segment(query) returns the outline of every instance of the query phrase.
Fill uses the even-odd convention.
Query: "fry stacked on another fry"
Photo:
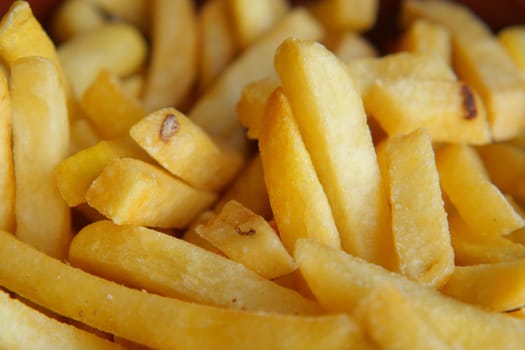
[[[399,20],[402,32],[394,51],[382,56],[361,34],[375,25],[378,8],[377,0],[317,0],[306,6],[291,6],[283,0],[208,0],[198,7],[191,0],[65,0],[57,10],[46,33],[25,1],[15,1],[0,22],[0,190],[0,287],[0,349],[120,349],[129,348],[198,349],[521,349],[525,343],[525,325],[522,308],[525,303],[525,180],[525,28],[507,28],[497,36],[467,8],[442,0],[404,1]]]

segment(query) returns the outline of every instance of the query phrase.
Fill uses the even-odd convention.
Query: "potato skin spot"
[[[160,134],[160,139],[164,142],[169,142],[170,138],[176,133],[179,127],[179,122],[176,117],[175,115],[170,113],[165,118],[161,126],[159,136]]]
[[[463,116],[465,120],[471,120],[476,118],[478,114],[476,104],[475,98],[471,88],[464,84],[461,87],[462,103],[464,108],[464,112],[465,112]]]

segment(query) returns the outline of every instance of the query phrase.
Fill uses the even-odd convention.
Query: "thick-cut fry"
[[[235,201],[230,201],[223,206],[219,215],[202,225],[195,228],[197,233],[222,251],[229,258],[242,264],[266,278],[271,279],[290,273],[297,268],[293,260],[286,250],[277,234],[266,220]]]
[[[376,0],[326,0],[313,3],[311,7],[312,12],[323,24],[329,30],[334,32],[346,30],[364,31],[371,28],[375,23],[379,2]]]
[[[153,348],[177,349],[272,349],[346,349],[350,346],[359,346],[363,336],[362,332],[356,323],[346,315],[336,315],[313,317],[303,317],[263,313],[253,313],[215,308],[164,297],[125,287],[89,274],[60,262],[36,251],[5,232],[0,232],[0,255],[6,260],[0,267],[0,280],[3,286],[39,305],[62,315],[75,319],[93,327]]]
[[[240,48],[246,48],[268,30],[284,16],[288,9],[286,0],[267,0],[263,1],[241,0],[227,0],[228,8],[233,24],[234,32]]]
[[[480,157],[472,146],[457,144],[459,145],[448,145],[436,151],[436,160],[440,177],[441,186],[464,220],[470,228],[480,234],[497,236],[504,235],[524,226],[525,222],[505,197],[489,179]]]
[[[14,169],[12,147],[12,122],[11,99],[6,78],[4,74],[0,72],[0,164],[3,164],[0,168],[0,229],[13,233],[15,229],[15,186]]]
[[[102,70],[86,90],[81,99],[81,104],[86,116],[92,121],[98,132],[101,136],[107,139],[112,139],[120,137],[127,136],[131,127],[146,115],[146,114],[139,101],[132,96],[127,94],[117,76],[106,70]]]
[[[344,252],[321,244],[313,240],[302,239],[297,242],[296,246],[295,257],[301,271],[313,292],[323,306],[332,311],[347,312],[352,313],[360,300],[378,288],[382,288],[386,283],[398,289],[412,304],[417,312],[422,314],[453,348],[464,349],[505,349],[512,350],[521,349],[525,341],[525,321],[516,319],[500,314],[488,312],[444,296],[439,292],[421,285],[395,273],[389,272],[378,266],[369,263]]]
[[[215,210],[220,210],[224,204],[231,200],[235,200],[252,211],[268,220],[273,216],[271,207],[269,201],[268,194],[264,180],[264,176],[262,162],[259,153],[250,160],[242,171],[238,174],[233,183],[215,205]]]
[[[189,116],[199,125],[213,137],[227,141],[234,147],[238,147],[239,137],[244,141],[244,131],[241,127],[235,112],[235,107],[242,90],[246,84],[266,77],[275,75],[272,63],[272,58],[278,45],[285,39],[291,36],[319,40],[323,36],[323,31],[319,24],[303,9],[297,9],[292,11],[258,41],[248,49],[233,63],[198,101],[191,111]]]
[[[481,157],[486,168],[490,178],[499,189],[505,193],[511,195],[517,200],[525,203],[525,151],[522,149],[511,144],[500,143],[496,143],[477,148],[477,150]]]
[[[103,14],[94,6],[89,1],[81,0],[68,0],[62,2],[54,12],[50,22],[49,31],[54,40],[61,43],[71,39],[78,35],[86,33],[104,24],[105,20]]]
[[[390,216],[382,186],[380,173],[363,106],[359,95],[341,62],[321,45],[304,40],[288,39],[278,48],[275,59],[276,68],[280,76],[284,92],[288,96],[292,110],[320,181],[329,201],[344,249],[362,258],[387,266],[393,267],[393,247],[390,226]],[[287,169],[286,163],[281,169]]]
[[[232,180],[243,164],[243,158],[238,153],[226,150],[211,139],[206,132],[180,112],[173,108],[165,108],[156,111],[143,118],[129,130],[130,135],[136,142],[168,171],[196,188],[212,191],[219,191]]]
[[[479,305],[489,310],[500,311],[512,310],[525,305],[525,258],[520,260],[489,264],[482,264],[470,266],[458,266],[450,277],[446,285],[441,288],[441,292],[464,302]]]
[[[204,92],[226,68],[233,60],[237,52],[237,47],[229,18],[227,12],[225,1],[219,0],[211,0],[204,3],[199,13],[200,45],[199,56],[200,54],[199,67],[199,91]]]
[[[61,323],[41,313],[10,296],[5,292],[0,290],[0,346],[5,349],[16,350],[33,349],[37,350],[56,349],[61,349],[68,350],[72,349],[97,350],[124,350],[121,346],[95,336],[89,333],[67,324]]]
[[[399,261],[399,271],[409,278],[430,286],[439,287],[444,284],[454,269],[454,253],[451,245],[446,213],[444,208],[436,165],[431,140],[427,133],[420,129],[406,135],[389,139],[386,145],[386,156],[387,160],[390,201],[392,216],[392,229],[396,253]]]
[[[452,48],[450,34],[444,26],[422,19],[419,19],[414,21],[400,39],[399,50],[404,51],[419,53],[433,54],[437,55],[450,64],[451,60],[451,55]]]
[[[125,76],[133,73],[144,64],[146,56],[146,43],[140,32],[130,25],[123,23],[108,23],[83,35],[70,40],[59,47],[58,52],[60,62],[72,84],[76,97],[81,97],[85,91],[100,72],[105,69],[119,76]]]
[[[370,58],[377,56],[377,52],[370,42],[367,41],[364,37],[353,31],[348,31],[341,33],[336,33],[326,39],[326,46],[342,61],[346,63],[356,59]]]
[[[147,111],[151,111],[165,107],[175,106],[180,108],[189,94],[197,73],[197,51],[198,39],[197,24],[193,1],[189,0],[155,0],[153,4],[152,17],[152,51],[143,96],[143,103]]]
[[[13,132],[13,148],[16,190],[15,199],[16,225],[16,236],[40,250],[57,258],[64,258],[71,237],[69,209],[58,191],[54,176],[54,169],[67,155],[69,144],[69,126],[65,92],[55,65],[49,60],[39,57],[24,57],[14,62],[11,68],[11,76],[10,85],[12,100]]]
[[[288,251],[292,252],[297,239],[303,237],[315,238],[324,243],[336,247],[340,247],[340,239],[328,200],[313,166],[311,158],[306,149],[287,99],[279,87],[269,99],[266,111],[265,120],[260,135],[259,146],[264,172],[264,177],[271,205],[280,234],[281,239]]]
[[[219,255],[224,255],[222,252],[208,241],[196,233],[195,228],[202,224],[206,223],[217,215],[217,213],[211,210],[207,210],[202,213],[195,219],[187,230],[183,233],[182,239],[199,247],[208,251],[215,253]]]
[[[257,139],[261,128],[261,124],[264,120],[265,107],[268,99],[272,92],[279,86],[279,82],[274,78],[267,78],[250,83],[245,86],[242,91],[236,110],[240,121],[247,129],[247,137],[251,139]]]
[[[499,41],[504,47],[510,55],[520,70],[525,74],[525,26],[512,26],[504,29],[498,33],[498,37]]]
[[[133,226],[120,226],[107,221],[100,221],[84,227],[75,237],[70,247],[69,258],[73,265],[100,276],[133,287],[150,291],[162,295],[210,305],[222,306],[232,309],[292,314],[316,314],[321,311],[316,303],[302,297],[296,292],[280,287],[256,274],[245,267],[222,256],[207,251],[182,240],[143,227]]]
[[[201,212],[216,200],[216,194],[195,189],[169,174],[160,168],[142,161],[130,158],[115,158],[107,165],[96,179],[91,184],[86,195],[87,203],[118,224],[126,224],[168,228],[172,227],[179,228],[184,228]]]
[[[370,88],[376,81],[381,80],[417,79],[428,80],[444,80],[448,81],[457,80],[452,68],[437,56],[426,54],[419,54],[403,52],[384,56],[379,58],[367,58],[355,60],[348,62],[347,67],[348,75],[349,73],[362,97],[366,97]]]
[[[480,95],[485,103],[490,123],[493,138],[498,141],[509,139],[519,135],[525,131],[525,100],[523,96],[525,92],[525,80],[509,55],[484,23],[465,7],[459,4],[446,1],[436,0],[432,1],[404,1],[403,14],[407,23],[417,18],[422,18],[439,23],[444,26],[451,32],[453,44],[453,64],[459,77],[474,88]]]
[[[86,194],[93,180],[102,172],[103,168],[115,158],[127,157],[139,159],[146,161],[152,161],[150,157],[128,137],[109,141],[102,141],[71,156],[61,162],[57,167],[55,171],[56,179],[58,188],[62,197],[69,206],[76,206],[86,201]]]
[[[461,82],[412,79],[401,79],[397,80],[380,80],[373,84],[364,99],[364,103],[367,113],[374,118],[389,135],[405,134],[420,128],[426,128],[433,142],[442,142],[478,144],[485,144],[491,141],[490,129],[483,103],[476,92],[467,85]]]
[[[426,319],[412,304],[410,299],[391,286],[387,284],[385,286],[377,288],[359,302],[354,314],[364,329],[381,349],[388,350],[401,350],[416,349],[439,350],[451,350],[452,347],[435,328],[433,324]]]
[[[448,215],[449,228],[451,237],[451,242],[454,248],[455,262],[457,266],[484,264],[516,260],[521,258],[525,258],[525,246],[514,242],[502,236],[489,236],[485,235],[481,232],[474,231],[466,225],[457,212],[450,212],[449,210]]]

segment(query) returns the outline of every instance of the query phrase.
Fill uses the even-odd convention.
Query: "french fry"
[[[290,273],[297,268],[293,260],[286,250],[277,234],[265,219],[249,210],[236,201],[230,201],[223,206],[220,213],[209,221],[196,227],[195,231],[203,238],[207,240],[222,251],[229,258],[242,264],[268,279],[273,279]]]
[[[382,188],[381,177],[365,114],[360,97],[342,63],[321,45],[306,40],[288,39],[277,49],[275,61],[284,92],[290,101],[290,105],[320,181],[329,201],[341,239],[342,247],[351,253],[374,262],[388,266],[393,266],[393,247],[390,226],[390,215]],[[283,169],[288,168],[283,163]]]
[[[150,12],[151,2],[147,0],[86,0],[102,12],[120,20],[131,23],[146,34],[149,34],[150,20]]]
[[[15,183],[12,144],[12,133],[11,129],[12,125],[11,99],[8,84],[4,74],[0,72],[0,164],[3,164],[0,168],[0,198],[3,198],[0,202],[0,229],[13,233],[15,232]]]
[[[350,317],[341,314],[328,316],[306,317],[228,310],[211,307],[160,296],[125,287],[81,271],[38,252],[7,233],[0,231],[0,254],[7,262],[0,265],[0,277],[1,285],[33,302],[59,314],[82,322],[93,327],[153,348],[230,349],[250,348],[255,349],[346,349],[350,346],[358,346],[363,337],[362,331]]]
[[[274,78],[266,78],[246,85],[243,89],[238,103],[236,109],[239,119],[242,125],[247,128],[247,137],[251,139],[257,139],[261,128],[261,124],[264,120],[264,112],[267,101],[272,92],[279,86],[279,82]]]
[[[204,93],[233,60],[238,50],[235,40],[232,26],[227,13],[226,2],[221,0],[212,0],[204,3],[199,13],[198,23],[201,34],[200,46],[199,75],[199,90]]]
[[[206,132],[180,112],[173,108],[166,108],[155,111],[143,118],[130,129],[129,133],[136,142],[168,171],[196,188],[212,191],[219,191],[230,182],[243,165],[243,158],[237,153],[225,149],[212,140]]]
[[[235,200],[254,212],[268,220],[273,216],[264,179],[263,167],[260,154],[256,154],[239,173],[232,184],[215,205],[215,210],[220,210],[229,200]]]
[[[398,135],[408,133],[420,128],[426,128],[433,142],[442,142],[478,144],[485,144],[491,141],[490,129],[483,103],[477,93],[467,85],[461,82],[412,79],[380,80],[373,84],[364,99],[365,108],[368,114],[374,118],[389,135]]]
[[[510,55],[515,63],[517,65],[521,72],[525,73],[525,26],[513,26],[504,29],[498,33],[498,39],[499,41],[507,51]]]
[[[69,258],[72,265],[99,276],[122,283],[128,286],[146,290],[162,295],[205,304],[240,310],[261,311],[276,313],[309,315],[318,314],[321,310],[316,303],[302,297],[296,292],[278,286],[245,267],[222,256],[205,250],[184,241],[144,227],[115,225],[109,221],[99,221],[83,228],[75,237],[70,247]]]
[[[293,251],[296,239],[303,237],[315,238],[328,245],[340,248],[340,239],[328,200],[313,166],[311,158],[306,149],[290,106],[286,97],[279,87],[270,97],[266,109],[265,122],[260,134],[259,145],[260,153],[264,171],[264,177],[275,220],[279,229],[281,239],[289,252]],[[286,172],[281,171],[286,168]]]
[[[359,302],[353,314],[367,333],[381,349],[396,350],[416,349],[449,350],[453,348],[426,318],[418,312],[407,297],[403,295],[389,284],[374,290]]]
[[[208,241],[196,233],[195,228],[202,224],[206,223],[218,214],[212,210],[208,210],[203,212],[195,219],[187,230],[183,233],[182,239],[188,242],[201,248],[219,255],[224,255],[221,250],[217,248]]]
[[[50,60],[39,57],[24,57],[14,62],[11,68],[10,84],[13,122],[13,150],[16,191],[15,196],[16,234],[19,238],[46,253],[57,258],[64,258],[71,238],[70,221],[70,211],[57,189],[54,177],[54,169],[67,155],[69,144],[69,124],[65,93],[56,67]]]
[[[57,186],[64,201],[71,207],[76,206],[86,201],[86,194],[93,180],[101,173],[105,166],[115,158],[129,157],[152,162],[151,158],[128,137],[107,141],[102,141],[71,156],[62,161],[56,168],[55,173]]]
[[[117,224],[127,224],[166,228],[183,228],[189,225],[194,218],[216,200],[216,194],[195,189],[169,174],[160,168],[142,161],[130,158],[116,158],[111,161],[91,184],[86,194],[87,203]]]
[[[143,90],[145,77],[140,72],[122,79],[121,78],[121,82],[123,90],[127,95],[138,99],[141,95]]]
[[[483,264],[468,266],[458,266],[445,285],[441,288],[441,292],[464,302],[482,306],[484,308],[495,311],[501,311],[512,310],[525,305],[525,276],[523,273],[525,265],[525,259],[489,264]]]
[[[281,0],[268,0],[255,2],[248,0],[227,0],[227,4],[235,35],[239,46],[243,49],[249,46],[268,30],[284,16],[288,9],[287,1]]]
[[[143,94],[143,103],[147,111],[152,111],[160,108],[172,106],[180,107],[189,93],[197,73],[197,25],[193,1],[189,0],[156,0],[153,2],[152,17],[152,51]]]
[[[78,349],[123,350],[122,347],[107,340],[95,336],[70,325],[65,324],[52,319],[12,297],[5,292],[0,290],[0,342],[2,347],[7,349],[20,350],[29,348],[34,349]]]
[[[272,58],[278,45],[286,38],[292,36],[307,38],[314,40],[320,39],[323,35],[323,31],[319,24],[303,9],[297,9],[290,12],[271,30],[262,37],[248,49],[232,64],[228,68],[197,102],[190,112],[189,117],[192,119],[214,138],[229,141],[233,148],[239,148],[239,138],[244,142],[244,132],[236,116],[235,109],[236,104],[244,85],[253,81],[275,75],[272,63]]]
[[[441,196],[440,184],[430,137],[424,130],[419,129],[406,135],[388,139],[386,146],[386,151],[391,213],[392,211],[392,229],[396,254],[399,261],[399,272],[411,279],[430,286],[439,287],[444,284],[454,269],[454,253],[451,245],[446,213]]]
[[[131,127],[146,115],[146,113],[138,100],[132,96],[128,95],[118,77],[106,70],[102,70],[97,75],[91,84],[85,91],[81,98],[81,105],[86,116],[93,124],[100,135],[106,139],[112,139],[120,137],[127,136]]]
[[[301,272],[315,295],[323,306],[332,312],[353,312],[360,301],[374,290],[388,284],[395,288],[412,303],[414,309],[430,322],[438,333],[454,348],[471,349],[520,349],[525,340],[525,321],[517,319],[500,314],[488,312],[444,296],[439,292],[409,280],[402,276],[385,270],[379,266],[369,263],[344,252],[324,245],[313,240],[303,239],[296,243],[295,257]],[[474,332],[465,331],[466,329],[477,330]]]
[[[66,74],[71,81],[75,95],[80,98],[99,73],[100,71],[105,69],[119,76],[125,76],[135,72],[144,64],[146,56],[146,43],[140,32],[130,25],[122,23],[108,23],[84,35],[75,38],[61,45],[58,49],[58,56],[61,64]]]
[[[90,31],[104,24],[105,20],[104,17],[100,11],[88,1],[82,0],[68,0],[63,2],[62,2],[54,12],[52,16],[49,28],[49,31],[54,40],[60,43],[65,42],[77,36]]]
[[[74,154],[86,148],[90,147],[94,145],[101,140],[101,139],[97,132],[90,121],[84,118],[79,118],[70,121],[70,145],[68,154]]]
[[[364,38],[364,37],[353,31],[346,31],[346,32],[333,34],[327,39],[326,46],[341,60],[346,63],[356,59],[376,57],[377,53],[373,45]]]
[[[364,31],[371,28],[375,22],[379,4],[378,0],[326,0],[313,3],[310,8],[312,12],[329,31],[335,32],[343,30],[347,30]]]
[[[525,246],[514,242],[506,237],[498,236],[488,236],[470,229],[461,218],[458,213],[448,211],[448,218],[451,240],[451,242],[454,248],[455,262],[458,266],[485,264],[516,260],[521,258],[525,258]]]
[[[525,151],[511,144],[499,143],[482,146],[476,149],[481,157],[491,180],[503,192],[511,195],[519,201],[525,202],[525,181],[522,180],[525,175]]]
[[[520,73],[510,56],[504,49],[486,25],[464,6],[445,1],[405,1],[403,8],[403,14],[407,23],[416,18],[422,18],[439,23],[447,28],[452,35],[453,47],[453,64],[458,75],[461,79],[478,91],[486,106],[493,138],[497,141],[509,139],[519,135],[525,131],[525,99],[522,98],[525,93],[525,79]]]
[[[438,24],[422,19],[418,19],[413,22],[401,38],[398,48],[399,50],[417,53],[435,54],[442,58],[450,65],[452,54],[452,49],[450,33],[448,32],[446,28]]]
[[[490,180],[479,156],[471,146],[465,145],[455,145],[451,144],[437,150],[436,155],[436,161],[440,177],[441,186],[464,220],[471,229],[481,234],[495,236],[504,235],[524,226],[525,222],[499,190]]]
[[[434,55],[403,52],[388,55],[378,58],[366,58],[354,60],[347,63],[347,69],[348,73],[353,80],[362,97],[366,97],[371,86],[378,80],[420,79],[425,80],[443,80],[450,81],[457,80],[452,68],[448,65],[440,58]]]

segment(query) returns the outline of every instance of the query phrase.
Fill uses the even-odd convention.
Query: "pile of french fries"
[[[293,7],[284,0],[209,0],[198,6],[191,0],[64,0],[45,31],[26,1],[15,1],[0,22],[0,283],[0,349],[524,349],[525,339],[525,27],[509,27],[495,34],[466,7],[443,0],[404,0],[399,19],[402,32],[391,52],[381,54],[362,34],[377,24],[378,0],[319,0]]]

